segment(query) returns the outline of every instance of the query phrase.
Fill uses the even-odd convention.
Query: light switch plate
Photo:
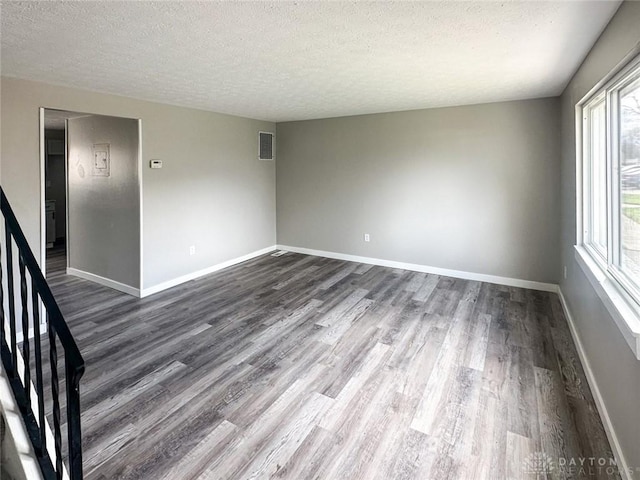
[[[106,144],[93,144],[93,160],[92,171],[91,173],[93,176],[108,177],[110,176],[110,144],[104,143]]]
[[[150,160],[150,168],[154,169],[158,169],[162,168],[162,160],[157,159],[154,159]]]

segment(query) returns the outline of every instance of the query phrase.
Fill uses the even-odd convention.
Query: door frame
[[[67,111],[86,115],[109,116],[136,120],[138,124],[138,145],[137,160],[139,203],[139,284],[138,292],[143,293],[143,222],[143,200],[142,129],[142,119],[101,113],[81,112],[77,110],[45,107],[39,107],[39,137],[40,199],[40,267],[46,279],[46,210],[45,206],[46,198],[46,156],[45,133],[45,110]],[[65,226],[66,232],[65,241],[67,269],[69,267],[69,218],[68,143],[68,119],[65,119],[65,152],[64,157],[65,185]]]

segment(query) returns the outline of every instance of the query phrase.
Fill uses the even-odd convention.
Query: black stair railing
[[[59,308],[1,187],[0,189],[0,210],[4,219],[5,238],[0,240],[0,263],[4,257],[4,265],[0,264],[0,339],[1,359],[34,449],[43,477],[47,480],[64,478],[65,463],[71,480],[83,479],[82,462],[79,383],[84,371],[84,361]],[[66,463],[63,457],[63,426],[61,422],[60,382],[58,345],[64,362],[64,375],[66,391],[66,418],[67,448]],[[53,445],[48,445],[46,415],[49,411],[53,422]],[[21,346],[16,325],[16,301],[19,302],[21,314]],[[40,317],[41,311],[46,315],[47,334],[43,342]],[[36,394],[37,413],[32,409],[32,387]],[[43,345],[48,342],[49,356],[43,360]],[[45,398],[45,382],[50,383],[50,398]],[[23,361],[23,372],[18,359],[19,348]],[[15,262],[17,258],[19,280],[15,275]],[[16,299],[16,288],[21,296]]]

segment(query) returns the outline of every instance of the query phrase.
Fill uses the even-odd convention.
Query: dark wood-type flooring
[[[561,467],[562,459],[613,458],[556,294],[547,293],[290,253],[280,257],[264,256],[141,300],[64,274],[64,252],[53,253],[48,263],[50,284],[88,365],[81,387],[85,479],[112,479],[422,479],[620,478],[603,470],[579,471]]]

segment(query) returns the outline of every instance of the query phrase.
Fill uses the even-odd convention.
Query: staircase
[[[17,469],[13,460],[18,456],[17,452],[13,451],[14,445],[9,442],[8,438],[6,421],[4,415],[0,415],[0,479],[7,480],[15,480],[14,470]]]
[[[83,479],[82,466],[79,383],[84,371],[84,361],[3,191],[0,186],[0,209],[3,221],[0,227],[0,326],[0,354],[3,372],[7,379],[42,476],[46,480],[62,479],[79,480]]]

